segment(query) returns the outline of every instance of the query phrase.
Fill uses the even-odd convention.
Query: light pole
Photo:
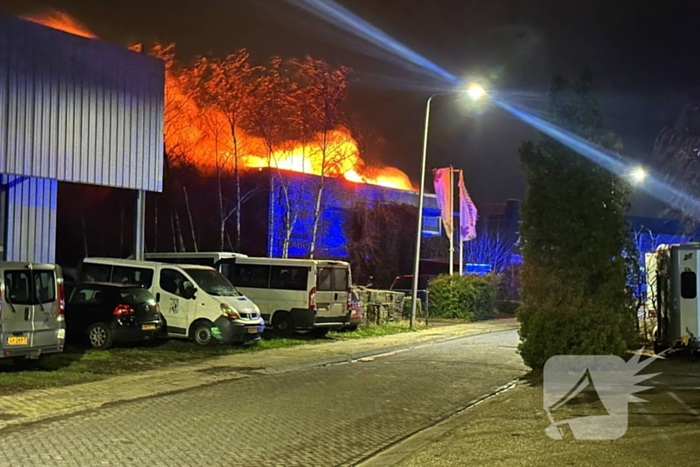
[[[427,161],[427,155],[429,128],[430,113],[431,105],[433,98],[439,95],[450,94],[460,94],[467,93],[473,100],[477,100],[486,94],[485,90],[480,86],[476,84],[471,84],[468,89],[448,92],[442,92],[433,94],[427,99],[424,132],[422,156],[418,210],[417,232],[416,239],[416,248],[412,289],[412,298],[410,324],[411,329],[415,329],[415,324],[419,278],[420,255],[423,225],[422,225],[425,185],[425,176]]]

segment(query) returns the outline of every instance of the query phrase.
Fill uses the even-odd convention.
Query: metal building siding
[[[22,261],[45,262],[51,263],[55,261],[55,248],[57,201],[57,180],[17,176],[3,176],[3,182],[7,187],[7,204],[6,261]]]
[[[162,192],[163,156],[164,65],[160,60],[95,40],[82,38],[0,14],[0,173],[50,178],[66,181]]]

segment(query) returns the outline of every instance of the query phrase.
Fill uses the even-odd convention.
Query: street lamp
[[[427,159],[430,110],[433,98],[439,95],[452,94],[460,94],[467,93],[474,102],[487,94],[484,88],[476,83],[471,83],[466,90],[459,90],[448,92],[442,92],[433,94],[427,99],[426,108],[424,131],[420,185],[419,197],[416,248],[412,289],[412,297],[410,325],[411,330],[415,328],[415,324],[419,278],[419,270],[422,233],[423,202],[425,189],[425,178]],[[454,261],[451,257],[450,261]]]
[[[645,178],[646,178],[647,174],[646,170],[642,167],[638,166],[630,173],[631,179],[636,183],[640,183],[644,182]]]

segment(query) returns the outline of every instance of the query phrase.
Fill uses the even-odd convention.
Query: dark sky
[[[648,162],[656,133],[677,114],[680,105],[700,91],[700,1],[567,0],[341,0],[341,4],[456,75],[477,74],[492,76],[497,87],[545,92],[552,74],[558,73],[573,77],[586,65],[593,69],[597,82],[608,125],[624,139],[626,155]],[[17,14],[48,8],[61,9],[83,22],[102,39],[120,44],[156,40],[177,43],[180,58],[187,60],[199,54],[224,54],[245,46],[259,62],[273,55],[290,56],[312,55],[352,67],[356,72],[351,88],[350,102],[367,128],[384,138],[381,159],[407,172],[414,181],[418,179],[425,100],[429,92],[395,88],[367,77],[389,73],[410,80],[411,72],[362,54],[357,44],[332,33],[322,22],[290,7],[284,0],[200,0],[196,2],[137,1],[99,2],[92,0],[0,0],[0,8]],[[442,98],[435,102],[431,124],[430,167],[452,164],[465,170],[468,186],[477,204],[523,197],[525,185],[517,160],[517,146],[531,133],[528,128],[500,110],[491,108],[477,114],[465,112],[454,99]],[[650,212],[659,207],[642,196],[634,196],[635,211]]]

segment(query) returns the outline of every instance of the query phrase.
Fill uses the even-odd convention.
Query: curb
[[[229,373],[215,375],[211,380],[182,388],[168,389],[160,391],[154,390],[152,394],[129,397],[119,398],[106,402],[90,403],[77,407],[56,410],[52,412],[37,416],[23,417],[11,420],[0,421],[0,433],[21,428],[50,420],[56,420],[108,407],[136,401],[177,394],[191,390],[251,377],[252,375],[233,371]],[[267,375],[272,375],[355,362],[363,358],[387,356],[398,352],[409,351],[429,346],[486,334],[494,333],[509,332],[517,329],[517,326],[510,327],[494,331],[490,330],[472,334],[444,337],[438,337],[415,343],[403,344],[367,350],[346,355],[310,361],[298,364],[264,368],[253,370],[249,373]],[[193,367],[191,371],[195,372],[204,368]]]

